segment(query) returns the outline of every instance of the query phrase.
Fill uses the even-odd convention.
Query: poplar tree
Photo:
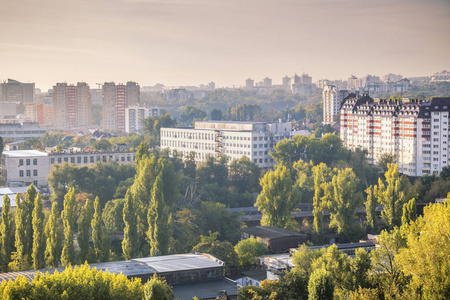
[[[11,203],[10,199],[8,195],[4,195],[3,200],[2,213],[2,217],[0,227],[0,244],[1,248],[0,252],[1,260],[1,270],[4,272],[8,271],[8,265],[10,261],[13,243],[13,217],[11,209]]]
[[[164,201],[162,177],[161,175],[156,178],[153,188],[152,198],[148,212],[148,220],[149,228],[147,234],[150,244],[150,255],[152,256],[168,254],[169,245],[171,234],[171,220],[169,208]]]
[[[415,221],[417,218],[417,213],[416,202],[415,198],[412,198],[411,200],[403,205],[402,224],[403,225],[408,225],[411,221]]]
[[[16,213],[16,231],[15,235],[16,239],[15,241],[16,253],[13,265],[20,270],[24,270],[29,269],[31,265],[32,245],[33,236],[32,219],[32,214],[36,195],[36,191],[33,185],[30,185],[25,196],[25,200],[21,202],[18,193],[16,196],[16,202],[17,206]]]
[[[377,200],[380,204],[385,205],[381,215],[386,225],[391,229],[396,226],[400,226],[403,209],[403,205],[408,201],[407,194],[410,184],[407,178],[399,174],[398,169],[398,164],[388,164],[388,169],[385,174],[385,181],[379,179]]]
[[[138,240],[137,223],[137,219],[135,203],[129,188],[125,197],[125,201],[123,211],[123,218],[125,226],[124,229],[124,238],[122,242],[122,247],[124,258],[128,260],[136,257],[138,249]]]
[[[378,187],[376,186],[370,186],[366,191],[367,195],[366,202],[365,201],[366,213],[366,219],[367,217],[366,224],[369,228],[369,232],[376,233],[378,229],[378,226],[376,214],[377,200],[376,196],[378,193]]]
[[[78,232],[77,239],[79,247],[79,253],[80,263],[83,263],[88,260],[89,252],[90,228],[92,217],[92,202],[90,199],[86,199],[86,202],[81,211],[78,221]]]
[[[96,197],[94,203],[94,213],[93,218],[91,222],[92,230],[92,238],[94,249],[94,255],[97,262],[99,262],[102,260],[103,248],[103,243],[102,239],[103,235],[102,228],[101,211],[99,199],[100,198]]]
[[[64,244],[61,256],[61,262],[62,266],[69,266],[75,264],[75,260],[74,241],[73,243],[74,235],[75,213],[76,206],[75,193],[74,188],[71,188],[64,198],[64,209],[62,213],[62,217],[64,229]]]
[[[45,233],[46,239],[45,260],[47,267],[57,267],[61,251],[61,239],[60,228],[58,222],[58,203],[53,201],[51,213],[45,228]]]
[[[44,216],[42,200],[39,192],[35,198],[34,208],[32,214],[33,236],[33,246],[32,250],[33,269],[40,269],[44,268],[45,264],[44,257],[45,249],[45,245],[44,222],[45,214]]]
[[[286,228],[292,219],[291,213],[294,209],[301,199],[301,195],[297,186],[293,187],[293,183],[289,169],[284,166],[279,165],[272,171],[267,172],[260,181],[262,188],[262,190],[257,199],[255,205],[262,214],[261,226],[273,226],[282,228]]]
[[[324,205],[330,214],[330,228],[336,228],[338,234],[342,234],[349,239],[351,231],[354,227],[354,223],[356,216],[356,209],[362,205],[363,201],[362,194],[358,190],[358,181],[356,176],[350,168],[339,170],[337,174],[332,177],[332,182],[325,184],[324,195],[323,199]]]

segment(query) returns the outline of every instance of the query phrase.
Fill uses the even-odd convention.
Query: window
[[[57,158],[58,163],[61,163],[62,162],[62,158],[60,157]]]
[[[90,163],[94,163],[94,156],[90,156]]]
[[[36,186],[38,185],[38,181],[37,180],[33,180],[33,185]]]
[[[27,177],[31,177],[31,170],[26,170],[26,175]]]
[[[75,157],[71,157],[71,162],[72,164],[75,163]]]
[[[52,157],[51,160],[51,164],[54,164],[55,162],[55,158]]]
[[[19,177],[23,177],[24,176],[24,172],[25,171],[21,170],[19,172]]]
[[[30,165],[31,163],[31,159],[26,159],[26,165]]]
[[[38,170],[33,170],[33,176],[38,176]]]
[[[81,163],[81,157],[79,157],[81,156],[77,157],[77,162],[78,164]]]
[[[35,159],[37,158],[33,159],[33,165],[37,165],[37,159]]]

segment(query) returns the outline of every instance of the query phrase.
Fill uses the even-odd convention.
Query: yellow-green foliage
[[[86,264],[79,267],[69,268],[60,273],[56,272],[52,275],[48,274],[38,274],[30,284],[25,277],[20,276],[14,281],[3,281],[0,287],[0,298],[5,300],[20,299],[103,299],[143,299],[144,295],[144,287],[141,283],[140,279],[128,280],[126,276],[100,271],[94,268],[90,270],[89,265]]]

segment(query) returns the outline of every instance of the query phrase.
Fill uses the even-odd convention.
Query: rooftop
[[[300,233],[280,228],[276,227],[269,227],[258,226],[254,227],[249,227],[241,229],[241,231],[255,236],[258,237],[272,239],[287,237],[298,236],[303,236]]]
[[[174,285],[173,288],[175,299],[190,300],[195,296],[200,299],[214,299],[218,296],[220,291],[226,291],[228,296],[233,296],[237,295],[238,288],[236,284],[232,281],[223,277],[222,279],[203,281],[205,282],[198,282],[182,284]]]
[[[47,153],[36,150],[4,150],[2,154],[7,156],[10,157],[45,157],[49,155]]]
[[[189,253],[187,254],[180,254],[161,256],[150,257],[133,259],[133,261],[139,262],[147,265],[152,268],[158,273],[162,273],[179,271],[209,268],[223,266],[223,262],[219,260],[212,256],[205,254],[195,254]]]

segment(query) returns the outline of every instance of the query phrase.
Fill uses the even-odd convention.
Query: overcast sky
[[[409,76],[429,75],[444,69],[450,70],[450,0],[444,0],[175,0],[77,0],[73,1],[57,0],[0,0],[0,80],[11,78],[26,82],[35,82],[37,88],[48,89],[57,82],[75,83],[83,80],[95,88],[95,83],[109,81],[122,82],[135,81],[144,86],[160,83],[167,85],[197,85],[214,81],[218,87],[244,84],[245,79],[249,77],[259,81],[267,76],[273,79],[273,84],[280,84],[282,76],[305,72],[312,76],[314,81],[322,78],[345,79],[351,75],[362,76],[369,74],[381,75],[393,73]]]

